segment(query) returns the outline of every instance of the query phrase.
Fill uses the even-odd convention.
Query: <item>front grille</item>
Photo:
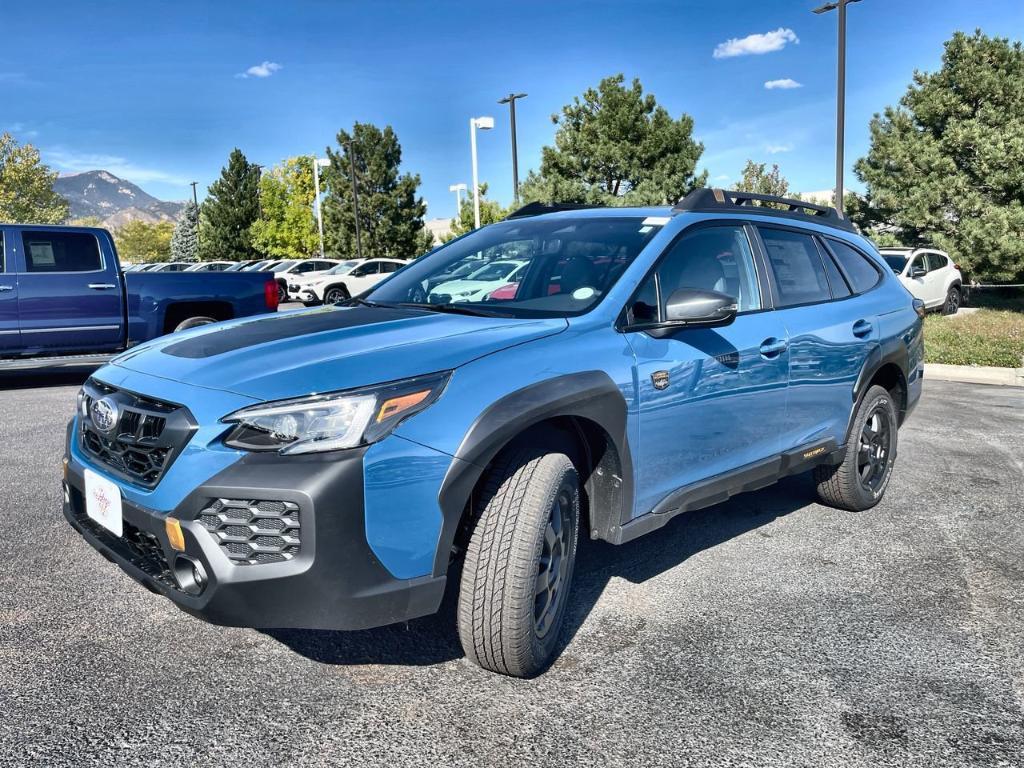
[[[196,428],[196,422],[186,408],[117,389],[91,378],[83,387],[81,411],[79,415],[81,444],[83,450],[118,476],[135,484],[148,488],[154,487],[187,443]],[[102,399],[114,413],[112,425],[103,430],[94,420],[94,405]]]
[[[215,499],[199,513],[199,521],[231,561],[237,565],[250,565],[288,561],[298,553],[301,544],[299,510],[295,503],[282,501]]]

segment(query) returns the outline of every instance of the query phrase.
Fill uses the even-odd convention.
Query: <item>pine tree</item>
[[[416,195],[421,180],[417,174],[400,174],[401,147],[392,128],[388,125],[382,130],[371,124],[356,123],[351,134],[342,129],[337,135],[338,149],[326,149],[331,164],[323,170],[322,181],[328,189],[324,204],[325,244],[329,255],[346,258],[356,255],[355,221],[352,188],[350,146],[354,146],[359,215],[363,257],[412,258],[421,254],[426,242],[423,219],[427,205]]]
[[[199,260],[199,208],[194,202],[188,201],[179,220],[175,226],[170,245],[171,261],[186,261],[190,262]]]
[[[248,162],[243,153],[237,148],[232,151],[227,166],[222,169],[220,178],[209,187],[208,196],[202,206],[202,214],[207,225],[203,230],[200,253],[201,260],[223,259],[228,260],[242,260],[254,258],[256,254],[252,244],[250,228],[259,216],[259,170],[257,166]]]

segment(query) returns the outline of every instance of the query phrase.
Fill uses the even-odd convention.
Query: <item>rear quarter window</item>
[[[829,239],[829,245],[850,282],[854,293],[862,293],[874,287],[880,281],[880,272],[869,259],[869,258],[852,247],[839,240]]]

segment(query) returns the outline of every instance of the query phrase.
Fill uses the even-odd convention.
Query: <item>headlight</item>
[[[390,433],[401,421],[426,408],[440,396],[450,377],[449,371],[364,388],[281,401],[244,408],[225,417],[220,421],[236,425],[223,441],[230,447],[253,451],[276,450],[283,454],[296,454],[337,450],[375,442]]]

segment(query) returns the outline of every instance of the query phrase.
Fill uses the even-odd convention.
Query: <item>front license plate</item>
[[[86,509],[88,517],[101,525],[120,538],[123,533],[122,502],[120,489],[116,484],[89,470],[84,470]]]

